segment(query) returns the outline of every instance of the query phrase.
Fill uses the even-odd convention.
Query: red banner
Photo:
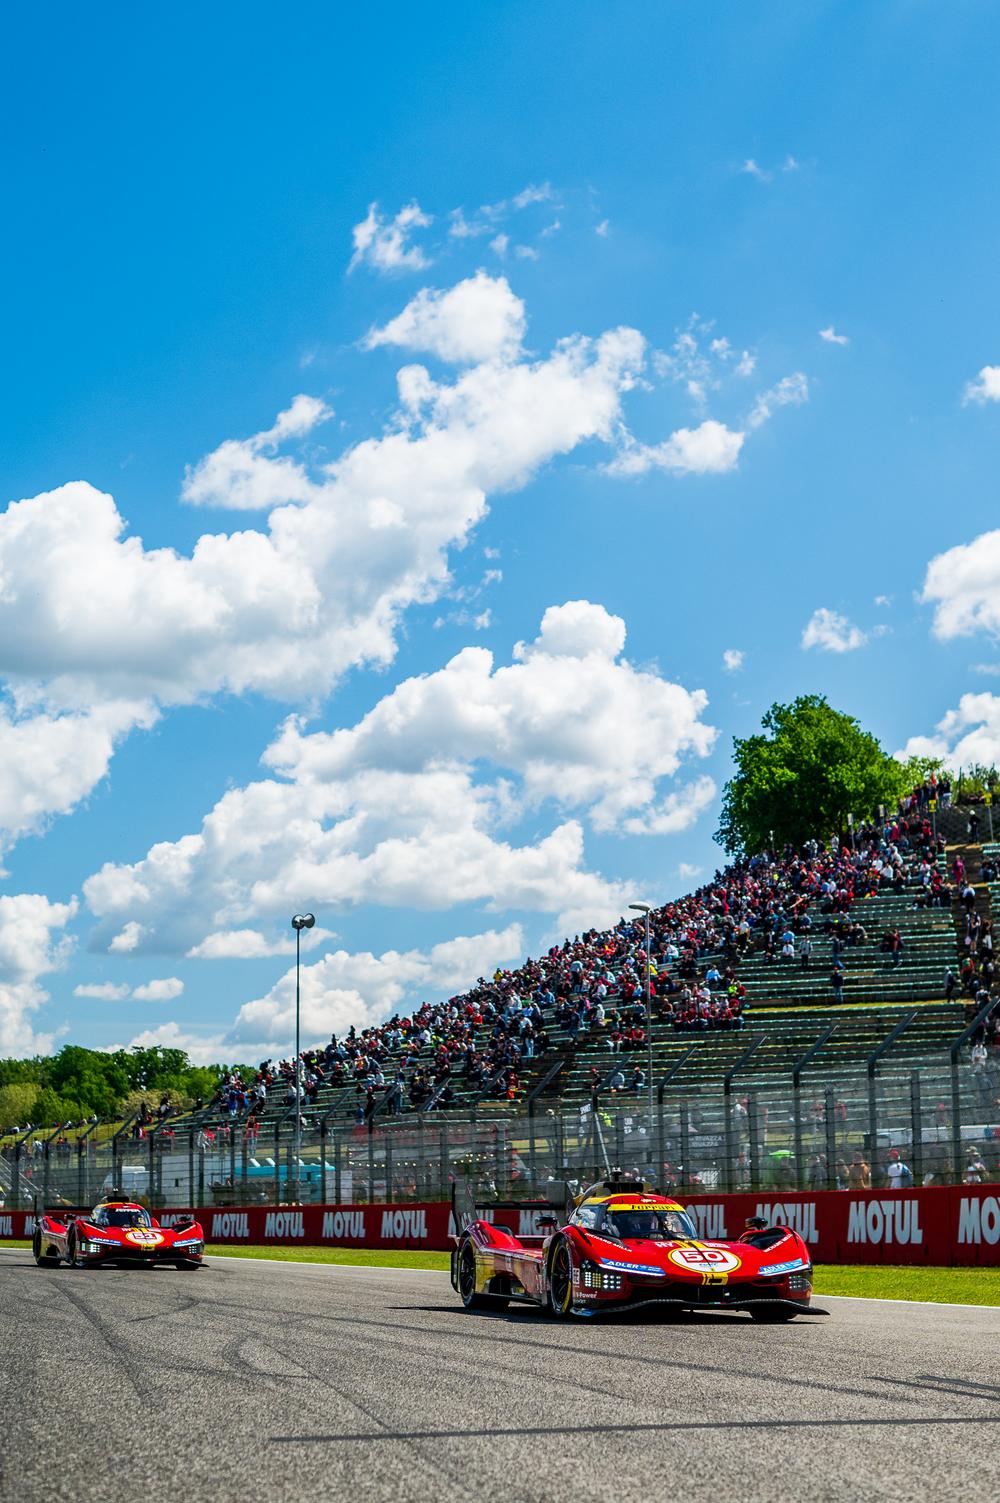
[[[1000,1185],[919,1188],[907,1191],[742,1193],[730,1195],[681,1197],[694,1214],[700,1235],[709,1240],[738,1237],[748,1216],[759,1215],[794,1228],[803,1236],[816,1262],[1000,1266]],[[449,1249],[449,1207],[445,1202],[414,1205],[351,1205],[184,1210],[172,1208],[155,1213],[165,1227],[193,1214],[203,1225],[208,1242],[251,1245],[330,1246],[440,1250]],[[34,1227],[33,1212],[0,1211],[0,1242],[31,1237]]]
[[[448,1250],[450,1206],[445,1202],[414,1205],[390,1205],[217,1208],[204,1208],[198,1211],[169,1208],[153,1213],[162,1225],[168,1227],[183,1219],[196,1218],[204,1228],[207,1242],[253,1245],[353,1246],[366,1248]],[[31,1237],[34,1229],[34,1212],[0,1212],[0,1242]]]
[[[1000,1185],[930,1187],[899,1191],[763,1192],[713,1196],[681,1197],[693,1212],[700,1234],[708,1240],[739,1236],[747,1217],[759,1215],[794,1228],[806,1241],[816,1262],[846,1264],[1000,1265]]]

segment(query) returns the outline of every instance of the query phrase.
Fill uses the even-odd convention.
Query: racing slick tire
[[[32,1253],[37,1266],[50,1268],[59,1266],[59,1257],[50,1253],[43,1254],[41,1250],[41,1231],[36,1228],[32,1240]]]
[[[763,1306],[759,1307],[750,1306],[749,1312],[753,1320],[762,1323],[785,1323],[794,1319],[802,1312],[782,1306]]]
[[[68,1264],[73,1268],[79,1270],[87,1269],[91,1266],[86,1258],[77,1252],[77,1234],[75,1228],[70,1231],[68,1242]]]
[[[568,1241],[564,1237],[560,1237],[555,1244],[549,1257],[548,1270],[548,1310],[555,1319],[566,1319],[570,1317],[573,1303],[572,1256]]]
[[[507,1308],[508,1300],[502,1296],[487,1295],[477,1292],[475,1287],[476,1281],[475,1253],[471,1240],[466,1238],[460,1249],[458,1259],[458,1275],[459,1293],[465,1308],[472,1311],[488,1310],[499,1311]]]

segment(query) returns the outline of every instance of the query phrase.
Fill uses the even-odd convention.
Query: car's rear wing
[[[63,1220],[77,1216],[88,1217],[92,1214],[93,1207],[89,1206],[62,1204],[39,1204],[36,1199],[35,1206],[36,1217],[41,1214]]]
[[[568,1220],[575,1204],[575,1197],[569,1185],[558,1181],[547,1187],[551,1198],[500,1199],[495,1195],[488,1195],[467,1180],[455,1180],[452,1186],[452,1211],[454,1230],[457,1236],[475,1220],[484,1220],[506,1228],[517,1238],[541,1237],[548,1228],[538,1225],[541,1218],[553,1218],[561,1224]]]

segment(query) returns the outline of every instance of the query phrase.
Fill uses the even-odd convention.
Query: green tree
[[[30,1122],[39,1093],[39,1089],[36,1085],[27,1083],[0,1086],[0,1131],[6,1131],[15,1126],[25,1126]]]
[[[747,856],[764,849],[772,843],[801,845],[806,839],[846,835],[848,813],[858,819],[870,817],[880,804],[890,807],[912,785],[904,766],[883,751],[876,738],[862,729],[856,719],[831,708],[823,695],[800,696],[789,705],[773,704],[761,722],[764,734],[734,740],[735,776],[725,785],[720,826],[715,838],[730,855]]]

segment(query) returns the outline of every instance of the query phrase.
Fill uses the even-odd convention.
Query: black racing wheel
[[[42,1248],[42,1236],[40,1228],[36,1227],[32,1240],[32,1254],[38,1267],[53,1267],[58,1266],[59,1258],[50,1251],[43,1253]]]
[[[556,1243],[550,1256],[548,1287],[549,1309],[556,1318],[565,1319],[571,1314],[573,1301],[572,1264],[572,1255],[568,1241],[562,1236]]]
[[[460,1295],[466,1310],[503,1310],[509,1301],[502,1296],[487,1295],[476,1291],[477,1273],[475,1251],[471,1239],[466,1238],[461,1247],[458,1260],[458,1282]]]
[[[72,1227],[69,1233],[68,1244],[68,1261],[71,1267],[78,1269],[85,1269],[90,1266],[87,1260],[78,1248],[79,1236],[76,1228]]]

